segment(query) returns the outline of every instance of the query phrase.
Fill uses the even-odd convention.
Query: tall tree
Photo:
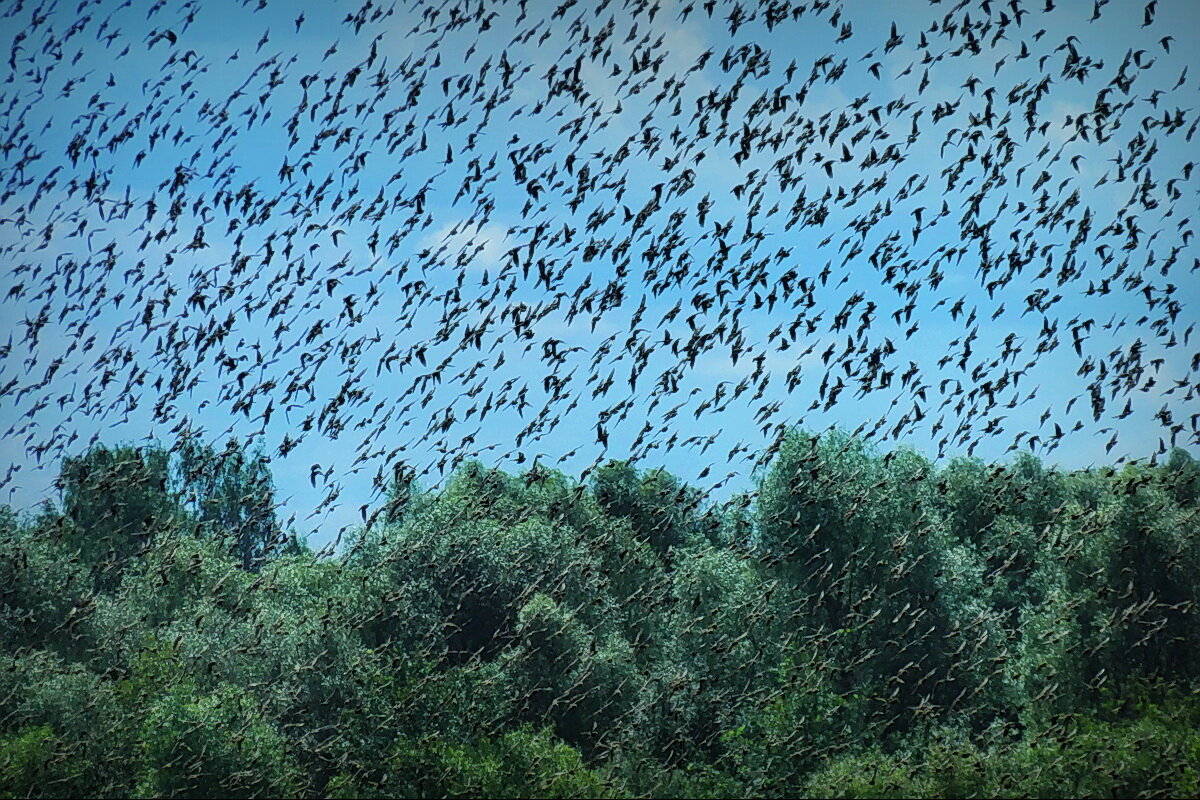
[[[247,571],[258,571],[267,559],[282,552],[289,541],[278,521],[275,508],[274,486],[267,458],[260,453],[249,456],[240,442],[231,438],[222,452],[195,437],[187,437],[177,449],[174,470],[175,491],[182,503],[196,515],[204,531],[226,543]]]
[[[144,549],[155,534],[173,525],[178,516],[178,508],[168,494],[168,455],[162,448],[121,446],[114,448],[95,446],[81,456],[64,459],[59,480],[64,515],[68,523],[68,536],[71,547],[79,551],[81,559],[97,568],[97,588],[111,588],[129,557]]]

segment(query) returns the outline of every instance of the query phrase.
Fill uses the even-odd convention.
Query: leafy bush
[[[155,448],[96,449],[64,465],[62,509],[46,504],[35,514],[0,513],[0,793],[9,796],[646,796],[1163,796],[1200,794],[1200,619],[1200,541],[1194,461],[1177,453],[1164,465],[1060,474],[1025,456],[1006,466],[959,459],[941,469],[910,450],[884,454],[845,434],[787,436],[754,501],[710,506],[668,474],[615,462],[600,469],[587,487],[539,466],[518,477],[468,463],[440,493],[419,489],[409,475],[341,552],[320,558],[298,547],[273,547],[230,485],[259,486],[247,502],[261,503],[270,482],[262,462],[226,464],[215,479],[194,463],[183,471]],[[251,538],[230,541],[230,525]]]

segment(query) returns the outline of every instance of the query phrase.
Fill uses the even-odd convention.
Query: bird
[[[701,455],[709,447],[770,459],[778,427],[840,414],[884,443],[922,436],[943,451],[984,445],[1058,454],[1098,434],[1108,454],[1136,446],[1136,424],[1158,427],[1165,441],[1197,434],[1182,411],[1195,401],[1197,364],[1183,356],[1192,297],[1191,165],[1181,151],[1198,127],[1186,61],[1154,1],[1130,10],[1100,1],[1077,19],[1094,37],[1066,26],[1067,4],[946,4],[891,21],[845,5],[692,3],[668,15],[656,4],[557,4],[540,16],[519,3],[420,9],[405,17],[372,3],[342,16],[310,7],[274,33],[251,4],[159,4],[143,25],[98,7],[70,18],[15,4],[4,97],[3,178],[6,342],[0,380],[9,415],[5,442],[38,464],[98,426],[150,418],[157,433],[200,419],[262,438],[282,462],[302,458],[319,511],[343,502],[365,524],[372,506],[334,491],[352,469],[386,468],[382,451],[401,446],[444,466],[487,452],[601,457],[618,446],[671,454],[712,485],[724,470]],[[1133,402],[1176,383],[1171,419]],[[199,44],[209,25],[237,28],[246,41]],[[1088,50],[1115,33],[1129,39],[1127,55]],[[1077,431],[1065,397],[1090,410]],[[549,443],[583,431],[553,454]]]

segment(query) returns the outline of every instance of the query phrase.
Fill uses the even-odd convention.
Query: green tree
[[[822,638],[838,666],[837,690],[873,698],[877,733],[899,734],[928,708],[942,714],[961,711],[958,705],[976,676],[956,664],[956,647],[964,639],[987,651],[1004,646],[993,618],[965,588],[979,575],[972,552],[953,548],[948,528],[936,506],[932,465],[918,454],[903,450],[882,458],[855,437],[835,431],[818,437],[794,431],[784,440],[777,458],[761,482],[757,516],[760,551],[779,576],[793,585],[797,606],[792,616],[804,626],[801,635]]]
[[[716,514],[705,514],[701,508],[702,496],[699,491],[685,485],[675,476],[661,468],[640,472],[626,461],[611,460],[596,470],[592,478],[592,492],[601,509],[610,516],[628,519],[635,534],[649,543],[653,550],[663,557],[667,557],[671,550],[699,536],[715,536],[721,522]]]
[[[331,783],[328,795],[336,798],[380,797],[442,798],[447,797],[546,798],[579,798],[611,796],[611,790],[597,773],[588,767],[577,750],[557,739],[548,730],[523,727],[494,737],[485,737],[465,743],[457,743],[440,738],[422,739],[403,738],[397,741],[386,763],[386,778],[379,784],[366,783],[350,775],[340,776]]]
[[[70,547],[79,551],[80,558],[93,567],[97,589],[106,590],[116,585],[121,571],[134,555],[144,550],[156,534],[172,529],[181,518],[180,510],[168,493],[168,454],[159,447],[107,447],[98,444],[81,456],[64,459],[59,479],[63,513],[69,524],[67,540]]]
[[[95,607],[93,566],[82,559],[80,550],[73,547],[75,529],[66,519],[47,504],[34,519],[22,520],[7,507],[0,508],[0,647],[10,652],[23,648],[51,648],[65,655],[82,658],[95,642],[82,634],[87,626],[82,625]]]
[[[205,797],[292,796],[301,788],[300,776],[289,755],[286,741],[270,722],[262,718],[258,705],[239,687],[224,683],[212,694],[196,695],[182,688],[162,694],[150,705],[141,734],[139,772],[136,794],[144,796]]]
[[[1200,500],[1200,463],[1186,451],[1180,448],[1173,448],[1160,469],[1160,480],[1164,486],[1172,495],[1179,506],[1184,509],[1196,507]]]
[[[176,450],[173,477],[174,491],[184,506],[195,515],[206,534],[225,544],[247,570],[257,572],[266,560],[283,552],[289,542],[277,519],[273,482],[267,458],[263,454],[248,455],[240,442],[231,438],[221,453],[196,437],[183,438]]]
[[[614,731],[634,703],[640,683],[630,646],[617,634],[611,634],[600,642],[573,614],[546,595],[538,593],[520,609],[517,628],[519,643],[504,657],[504,674],[509,687],[509,695],[517,699],[517,714],[520,719],[535,724],[551,724],[561,739],[588,752],[593,751],[600,740]]]

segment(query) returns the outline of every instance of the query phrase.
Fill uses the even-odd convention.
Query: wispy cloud
[[[505,255],[514,245],[505,226],[495,222],[479,223],[469,218],[446,224],[422,237],[419,248],[430,251],[431,256],[449,265],[479,271],[499,266]]]

